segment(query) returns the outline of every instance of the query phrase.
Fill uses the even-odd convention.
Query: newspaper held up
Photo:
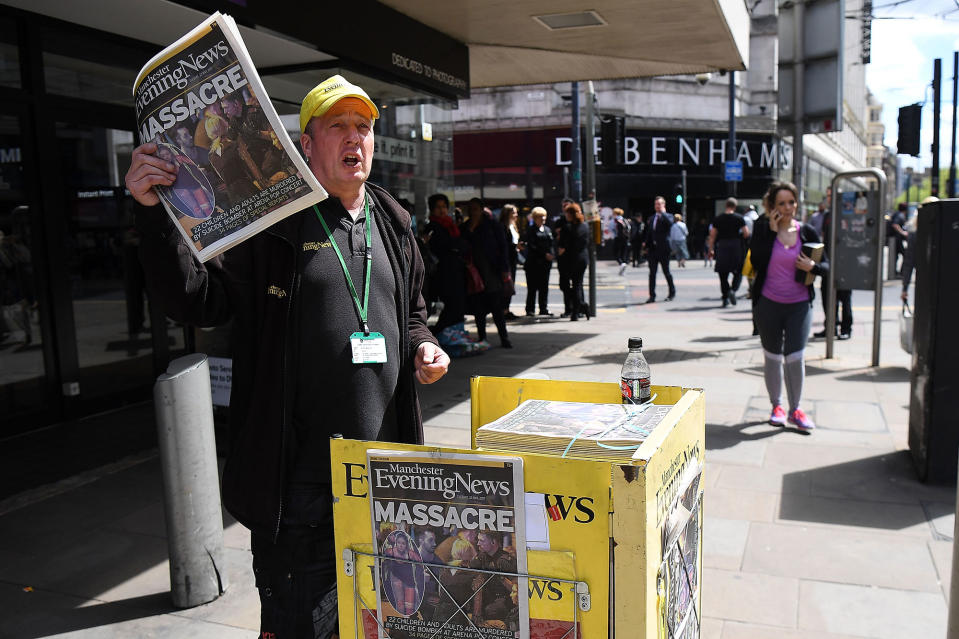
[[[133,88],[139,143],[156,142],[157,156],[179,167],[176,182],[171,186],[155,187],[163,205],[200,261],[206,261],[289,215],[325,199],[326,194],[296,150],[271,103],[231,16],[216,13],[149,61],[140,71]]]
[[[380,560],[376,571],[377,609],[381,637],[396,639],[429,639],[433,637],[462,637],[472,639],[529,639],[528,579],[517,576],[527,572],[523,470],[523,458],[474,454],[454,454],[368,450],[368,466],[374,547],[377,555],[397,558]]]

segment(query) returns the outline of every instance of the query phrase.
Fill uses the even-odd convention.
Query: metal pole
[[[587,142],[586,165],[586,174],[587,191],[588,198],[598,202],[595,172],[596,159],[595,152],[594,87],[592,81],[588,81],[586,87],[586,138]],[[595,222],[591,219],[587,221],[590,234],[588,245],[588,256],[589,272],[588,283],[589,289],[588,298],[590,309],[590,314],[595,317],[596,313],[596,245],[592,236]]]
[[[940,135],[939,133],[941,121],[941,59],[937,57],[934,61],[933,94],[933,131],[932,154],[931,195],[939,197],[940,191]]]
[[[826,336],[826,352],[825,357],[830,360],[833,356],[834,341],[835,335],[836,307],[837,303],[835,257],[837,253],[836,246],[838,221],[837,217],[838,189],[839,175],[833,178],[831,190],[832,198],[830,205],[830,222],[829,253],[830,267],[827,274],[828,286],[828,292],[826,308],[825,328]]]
[[[804,53],[803,40],[804,4],[803,0],[797,0],[794,5],[794,76],[793,99],[794,124],[793,143],[793,182],[797,189],[800,198],[796,208],[801,220],[804,216],[804,150],[803,145],[804,123],[804,95],[803,91],[804,81]],[[831,334],[827,326],[827,341]]]
[[[949,183],[947,189],[948,197],[953,198],[957,197],[957,187],[956,183],[957,175],[956,162],[957,146],[957,98],[959,98],[959,50],[954,55],[953,95],[952,102],[952,120],[951,157],[949,175]]]
[[[681,212],[682,212],[684,222],[686,222],[688,193],[687,195],[687,170],[682,168],[681,174],[682,186],[683,200]]]
[[[580,140],[580,117],[579,86],[579,82],[571,82],[571,98],[572,116],[571,127],[572,149],[571,153],[572,169],[572,193],[571,198],[578,203],[582,203],[582,154]]]
[[[154,387],[154,397],[163,484],[172,599],[175,607],[182,608],[192,607],[214,600],[226,590],[228,584],[224,570],[222,517],[215,444],[209,370],[206,355],[194,354],[179,358],[170,363],[166,373],[159,376]]]
[[[595,194],[597,189],[596,185],[595,168],[596,164],[595,145],[595,138],[594,103],[595,95],[592,81],[588,81],[586,85],[586,92],[585,135],[587,147],[585,155],[586,160],[585,171],[585,192],[588,199],[598,199]]]
[[[729,161],[736,161],[736,138],[735,115],[735,71],[731,70],[728,72],[729,78],[728,104],[729,124],[729,133],[727,157]],[[728,184],[728,193],[734,197],[737,193],[737,181],[730,181]],[[685,205],[685,193],[684,195],[684,207]]]
[[[882,272],[883,241],[885,233],[884,214],[886,206],[886,185],[885,174],[877,170],[880,179],[877,180],[878,196],[878,211],[876,215],[877,231],[878,235],[876,244],[875,269],[874,310],[873,318],[874,324],[872,350],[872,367],[879,367],[879,361],[882,300],[883,283]],[[896,257],[893,251],[892,256],[894,262]]]

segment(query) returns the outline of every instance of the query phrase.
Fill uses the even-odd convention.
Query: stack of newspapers
[[[641,405],[603,404],[540,400],[527,400],[508,414],[478,429],[476,435],[477,447],[485,449],[535,453],[621,462],[629,460],[642,443],[664,418],[673,406],[648,404]]]

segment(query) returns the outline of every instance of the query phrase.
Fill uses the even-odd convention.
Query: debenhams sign
[[[700,169],[704,171],[710,168],[720,171],[727,157],[726,152],[728,140],[721,137],[704,137],[693,134],[685,135],[660,135],[640,132],[636,135],[624,136],[624,165],[644,168],[661,167],[668,169],[686,168],[691,170]],[[742,162],[744,171],[767,173],[771,170],[791,168],[791,147],[769,136],[762,136],[762,140],[751,136],[746,139],[737,139],[735,159]],[[555,165],[560,166],[571,165],[571,137],[555,137]],[[594,137],[594,146],[598,165],[602,146],[601,137]]]

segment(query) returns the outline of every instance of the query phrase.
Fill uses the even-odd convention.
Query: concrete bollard
[[[213,422],[209,369],[206,356],[201,353],[179,358],[170,363],[166,373],[159,376],[154,387],[154,396],[163,484],[170,569],[171,593],[174,606],[181,608],[193,607],[214,600],[227,589],[227,583],[224,571],[222,517]]]

